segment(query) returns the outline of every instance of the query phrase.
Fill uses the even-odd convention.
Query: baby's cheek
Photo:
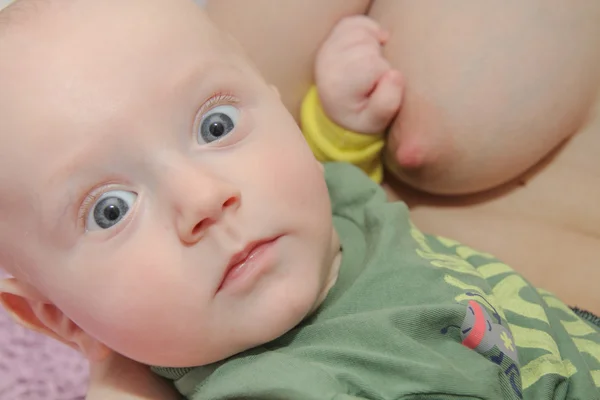
[[[88,299],[75,306],[76,323],[91,335],[116,351],[141,362],[149,362],[148,357],[157,357],[157,348],[165,348],[167,340],[176,333],[182,321],[189,321],[182,312],[189,310],[190,303],[201,306],[201,302],[197,300],[197,291],[192,294],[183,282],[177,282],[170,273],[158,273],[153,266],[148,266],[146,273],[140,273],[136,279],[129,279],[125,273],[117,279],[111,279],[102,292],[90,293]],[[201,315],[201,310],[196,310],[195,314]]]
[[[263,189],[265,197],[269,195],[274,202],[280,201],[289,206],[296,205],[309,205],[328,197],[325,184],[322,166],[318,163],[300,131],[294,125],[293,132],[279,131],[270,144],[268,151],[263,151],[260,156],[255,155],[251,156],[256,160],[263,160],[258,163],[248,163],[257,182],[264,182]]]
[[[64,290],[64,296],[61,300],[62,305],[76,323],[89,333],[101,340],[108,342],[118,341],[128,335],[135,335],[156,327],[156,314],[161,312],[166,303],[163,296],[165,285],[174,279],[174,269],[165,268],[166,261],[158,248],[153,254],[131,248],[112,251],[111,257],[90,257],[85,267],[78,268],[81,272],[70,278],[70,287]]]

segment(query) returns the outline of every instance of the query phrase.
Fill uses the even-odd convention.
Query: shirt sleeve
[[[319,98],[316,86],[312,86],[303,102],[301,112],[301,124],[304,135],[316,158],[322,162],[337,161],[350,163],[360,168],[376,182],[381,183],[383,176],[383,166],[381,158],[381,152],[384,145],[384,134],[373,135],[357,133],[343,128],[328,118],[323,109]]]

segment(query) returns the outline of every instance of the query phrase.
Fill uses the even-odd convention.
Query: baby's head
[[[294,326],[317,306],[334,281],[340,256],[322,171],[278,97],[229,38],[215,28],[191,0],[21,0],[1,14],[0,43],[0,265],[16,278],[0,283],[1,300],[19,321],[80,349],[91,358],[101,357],[108,347],[140,362],[169,366],[208,364],[275,338]]]

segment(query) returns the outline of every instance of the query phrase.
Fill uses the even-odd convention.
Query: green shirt
[[[600,327],[580,318],[550,293],[536,289],[509,267],[490,256],[453,241],[423,234],[411,224],[406,206],[401,203],[388,203],[382,189],[354,167],[343,164],[327,164],[326,174],[335,226],[342,242],[343,258],[338,281],[320,308],[298,326],[276,340],[217,363],[195,368],[153,368],[160,375],[173,380],[178,390],[189,399],[284,399],[288,400],[413,399],[600,399]]]

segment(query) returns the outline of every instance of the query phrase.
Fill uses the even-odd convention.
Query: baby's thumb
[[[396,70],[390,70],[383,75],[370,95],[367,104],[367,106],[363,112],[364,118],[369,120],[364,122],[379,132],[383,131],[395,116],[399,110],[402,102],[404,84],[402,74]]]

